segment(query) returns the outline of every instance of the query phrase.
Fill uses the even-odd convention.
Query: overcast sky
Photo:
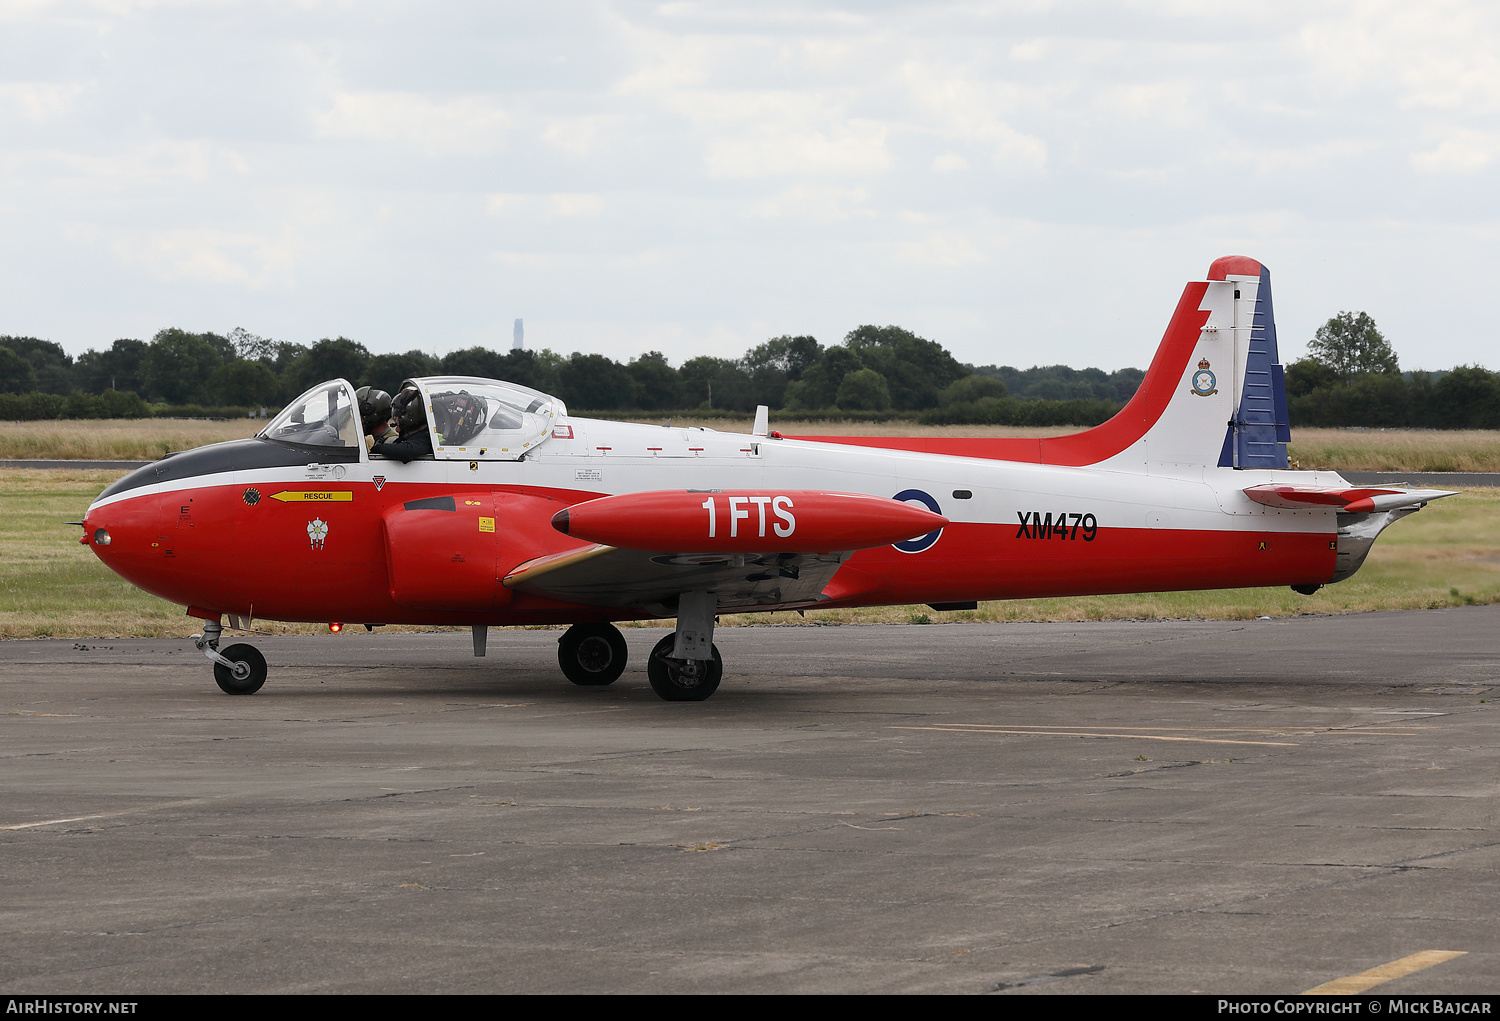
[[[0,332],[52,338],[74,353],[169,326],[226,332],[234,327],[302,343],[342,333],[380,351],[510,345],[512,319],[524,316],[529,347],[602,352],[621,360],[658,348],[675,364],[701,353],[732,357],[772,335],[809,333],[830,344],[861,323],[904,325],[976,364],[1146,365],[1182,287],[1222,254],[1249,254],[1271,267],[1285,360],[1300,356],[1316,325],[1342,309],[1369,311],[1409,368],[1500,362],[1491,298],[1500,246],[1496,204],[1500,147],[1500,4],[1463,0],[1217,3],[1197,2],[812,3],[177,2],[0,0]]]

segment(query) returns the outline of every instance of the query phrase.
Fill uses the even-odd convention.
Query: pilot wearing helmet
[[[372,448],[375,443],[388,438],[395,438],[391,422],[392,400],[388,392],[368,386],[356,390],[356,396],[367,448]]]
[[[399,436],[396,440],[383,439],[374,443],[371,449],[372,453],[398,460],[404,463],[433,453],[432,441],[422,401],[416,387],[408,387],[400,392],[391,402],[391,416],[399,425]]]

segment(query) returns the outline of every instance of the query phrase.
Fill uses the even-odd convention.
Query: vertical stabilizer
[[[1279,359],[1269,269],[1241,256],[1217,260],[1210,269],[1210,280],[1221,279],[1236,285],[1235,339],[1245,350],[1243,376],[1234,417],[1227,424],[1218,467],[1286,469],[1288,463],[1287,446],[1290,436],[1284,374]]]
[[[1235,255],[1213,261],[1206,281],[1189,284],[1142,388],[1163,410],[1147,425],[1140,440],[1102,463],[1114,468],[1176,474],[1196,466],[1267,469],[1286,469],[1289,434],[1284,380],[1278,354],[1269,271],[1254,259]]]

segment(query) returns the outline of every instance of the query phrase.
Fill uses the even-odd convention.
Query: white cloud
[[[545,195],[537,195],[497,193],[486,196],[486,209],[490,214],[503,216],[516,213],[540,214],[547,217],[587,217],[599,215],[605,208],[603,197],[593,193],[556,193]]]
[[[908,61],[899,70],[899,80],[923,113],[917,129],[932,132],[943,138],[980,144],[989,150],[994,165],[999,169],[1027,173],[1039,173],[1046,168],[1048,147],[1045,139],[1017,131],[1005,117],[1023,106],[1035,104],[1041,97],[1026,89],[1006,81],[985,81],[921,62]]]
[[[1411,162],[1414,167],[1424,172],[1465,174],[1477,172],[1490,164],[1500,152],[1500,134],[1470,130],[1461,130],[1452,134],[1431,151],[1415,153],[1411,156]]]
[[[607,118],[594,116],[556,118],[550,121],[542,134],[543,140],[553,146],[576,156],[589,156],[600,146],[601,130],[607,122]]]
[[[597,215],[603,210],[604,204],[601,196],[593,194],[560,194],[549,195],[549,204],[552,211],[556,216],[567,217],[592,216]]]
[[[513,120],[490,97],[466,96],[448,100],[436,100],[409,92],[340,92],[335,95],[328,109],[312,114],[319,135],[326,138],[357,139],[416,148],[432,155],[481,151],[495,147]]]
[[[893,159],[886,146],[887,129],[883,124],[865,120],[852,120],[823,131],[791,124],[773,122],[757,124],[709,142],[703,159],[711,175],[726,178],[773,175],[864,176],[880,173],[892,165]]]
[[[115,256],[126,265],[141,267],[161,281],[233,285],[254,289],[292,283],[296,247],[285,238],[278,239],[250,232],[234,232],[212,229],[175,229],[143,232],[130,232],[114,237],[109,245]]]
[[[1396,90],[1402,106],[1480,112],[1500,111],[1500,58],[1495,47],[1500,38],[1500,11],[1492,4],[1467,0],[1432,0],[1419,4],[1390,0],[1352,0],[1334,5],[1335,13],[1308,22],[1299,33],[1299,41],[1310,57],[1315,70],[1338,81],[1346,90]]]
[[[876,215],[865,206],[871,195],[866,189],[817,186],[796,186],[752,205],[747,211],[747,216],[766,219],[791,218],[825,223],[848,219],[853,216],[870,217]]]
[[[78,96],[84,92],[88,86],[81,83],[12,82],[0,84],[0,107],[10,107],[27,120],[39,122],[55,119],[71,112]]]
[[[963,233],[951,231],[932,231],[918,240],[881,245],[902,262],[933,267],[954,267],[987,261],[984,253]]]

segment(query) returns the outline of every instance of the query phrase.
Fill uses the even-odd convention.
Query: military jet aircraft
[[[362,624],[460,625],[472,628],[475,654],[483,655],[490,625],[568,624],[557,645],[561,672],[576,685],[608,685],[622,675],[628,649],[614,621],[675,618],[677,626],[648,655],[647,679],[664,700],[695,701],[711,696],[723,672],[713,633],[718,614],[895,604],[972,609],[979,600],[1276,585],[1308,594],[1357,572],[1376,536],[1392,522],[1450,491],[1354,486],[1335,472],[1289,470],[1287,409],[1267,269],[1248,257],[1225,257],[1185,287],[1142,385],[1121,412],[1095,429],[1049,438],[788,437],[771,430],[764,406],[749,434],[578,418],[557,397],[499,380],[443,375],[412,380],[433,440],[431,454],[404,463],[367,452],[352,383],[333,379],[296,398],[255,437],[171,454],[110,484],[86,512],[83,539],[114,572],[205,621],[197,642],[225,693],[253,694],[267,679],[266,659],[249,643],[220,647],[224,624],[246,631],[256,619]]]

